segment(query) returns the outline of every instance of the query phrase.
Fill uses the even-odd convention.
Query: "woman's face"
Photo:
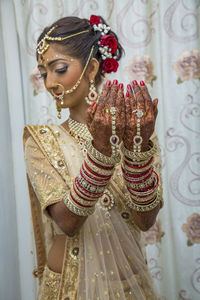
[[[57,95],[61,94],[63,92],[63,88],[57,84],[61,84],[63,86],[65,91],[71,89],[76,83],[79,79],[81,75],[83,68],[79,60],[61,52],[59,49],[60,46],[50,44],[48,49],[43,55],[43,60],[39,54],[38,59],[38,67],[40,71],[41,75],[44,79],[44,83],[47,90],[52,94],[52,92]],[[89,90],[89,78],[87,79],[84,75],[79,85],[76,90],[71,93],[64,96],[63,101],[64,105],[61,105],[60,100],[56,100],[59,104],[60,107],[67,108],[71,108],[76,106],[80,104],[84,99],[87,95]]]

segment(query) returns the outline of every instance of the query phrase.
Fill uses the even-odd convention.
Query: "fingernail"
[[[120,83],[119,86],[120,89],[123,89],[123,83]]]
[[[94,101],[91,105],[91,107],[94,107],[96,103],[96,101]]]
[[[127,87],[127,88],[130,92],[132,89],[130,84],[128,84]]]
[[[128,90],[126,93],[126,97],[130,97],[130,94]]]
[[[140,81],[140,86],[144,86],[145,85],[144,81]]]
[[[135,86],[139,85],[138,84],[136,80],[133,80],[133,85]]]
[[[107,86],[110,86],[111,85],[111,81],[109,79],[106,83]]]
[[[116,80],[113,80],[113,84],[116,85],[118,84],[118,80],[114,79]]]

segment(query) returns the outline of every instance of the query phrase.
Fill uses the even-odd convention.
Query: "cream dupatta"
[[[97,300],[110,300],[123,299],[139,300],[146,299],[153,300],[158,299],[154,288],[152,279],[148,271],[143,250],[140,231],[134,223],[131,212],[125,204],[125,196],[126,190],[124,186],[120,165],[116,169],[108,188],[106,195],[114,200],[114,206],[108,211],[101,200],[97,203],[95,213],[88,218],[77,235],[66,240],[65,251],[58,299]],[[25,126],[24,145],[29,185],[30,196],[38,263],[38,276],[41,281],[48,251],[52,241],[53,234],[59,234],[59,229],[52,219],[47,214],[46,207],[51,204],[62,200],[65,193],[69,191],[74,178],[78,175],[84,157],[77,142],[60,126],[54,124],[47,126]]]

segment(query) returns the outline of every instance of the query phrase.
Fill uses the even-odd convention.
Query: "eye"
[[[64,66],[66,67],[60,68],[55,70],[55,72],[59,73],[63,73],[66,72],[66,71],[68,67],[69,66]]]
[[[43,75],[41,72],[40,77],[41,78],[45,79],[47,77],[47,73],[43,73]]]

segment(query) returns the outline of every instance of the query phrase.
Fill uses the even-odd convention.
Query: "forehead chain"
[[[89,30],[85,30],[80,32],[75,33],[65,37],[51,37],[50,35],[57,26],[58,25],[55,25],[48,31],[42,40],[38,43],[37,48],[37,53],[41,55],[45,53],[49,47],[49,45],[47,41],[62,41],[69,38],[85,33],[90,31]]]

